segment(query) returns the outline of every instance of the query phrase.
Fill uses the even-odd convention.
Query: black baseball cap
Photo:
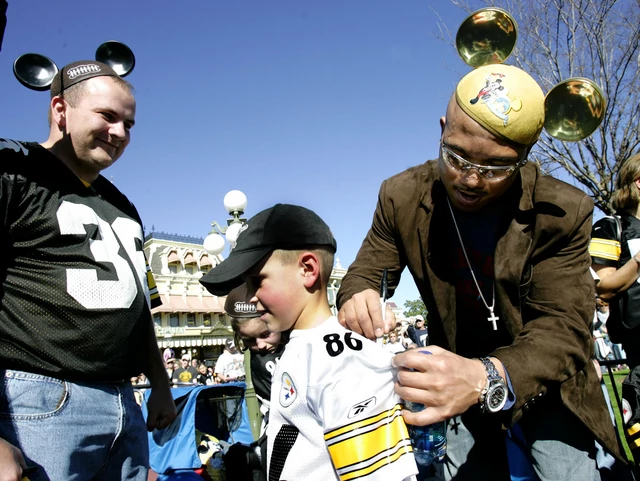
[[[243,284],[238,287],[234,288],[227,296],[224,307],[224,311],[231,317],[236,318],[254,318],[259,317],[256,304],[248,302],[247,296],[248,292],[247,284]]]
[[[210,292],[215,295],[225,295],[242,283],[241,276],[255,266],[275,249],[293,250],[316,246],[326,246],[331,248],[334,253],[337,249],[337,243],[329,227],[315,212],[300,206],[288,204],[278,204],[257,214],[247,221],[240,233],[235,247],[224,261],[212,269],[200,279],[201,284]]]
[[[50,91],[51,98],[55,97],[65,90],[74,85],[88,79],[101,76],[110,76],[119,77],[119,75],[109,66],[101,62],[93,60],[81,60],[69,64],[62,68],[54,77],[51,84]]]

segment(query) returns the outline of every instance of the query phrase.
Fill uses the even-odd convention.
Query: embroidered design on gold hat
[[[485,78],[485,85],[480,88],[476,97],[469,101],[473,106],[479,101],[483,104],[495,115],[503,121],[503,125],[507,126],[509,119],[508,113],[512,110],[519,111],[522,107],[522,102],[519,98],[509,99],[509,89],[503,84],[503,80],[506,78],[506,74],[496,73],[492,73]]]

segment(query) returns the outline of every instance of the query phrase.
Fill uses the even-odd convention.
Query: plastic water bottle
[[[445,458],[447,444],[446,437],[446,433],[447,421],[442,421],[426,426],[416,426],[408,424],[407,426],[411,439],[413,447],[413,453],[417,464],[424,466],[428,466],[434,462],[440,462]],[[406,408],[412,412],[418,412],[426,408],[422,403],[406,402]]]

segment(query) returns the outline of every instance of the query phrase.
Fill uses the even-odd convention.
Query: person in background
[[[50,90],[48,139],[41,144],[0,139],[0,209],[2,221],[2,260],[0,264],[0,372],[3,388],[0,393],[0,470],[3,480],[20,480],[27,465],[37,470],[30,478],[63,481],[71,479],[115,479],[146,480],[149,462],[146,430],[166,428],[177,415],[158,347],[150,310],[159,299],[141,247],[144,240],[141,220],[133,204],[101,172],[115,163],[127,148],[135,121],[136,103],[131,85],[104,63],[88,60],[65,65],[54,77]],[[146,425],[135,399],[130,378],[144,371],[152,385]]]
[[[190,359],[188,354],[183,354],[181,358],[181,366],[174,370],[172,375],[172,379],[174,383],[183,384],[196,383],[196,379],[198,374],[198,371],[190,365]]]
[[[504,428],[521,432],[525,456],[531,458],[539,480],[597,480],[594,439],[600,440],[604,448],[622,459],[591,356],[592,337],[590,328],[595,308],[595,295],[588,248],[594,203],[584,192],[541,172],[537,164],[527,162],[527,156],[538,139],[545,121],[545,95],[533,78],[524,71],[510,65],[498,64],[477,68],[459,80],[440,123],[441,132],[436,159],[411,168],[382,182],[371,228],[343,280],[337,299],[340,323],[371,338],[380,337],[391,327],[383,322],[378,294],[383,271],[387,270],[390,295],[397,287],[403,270],[408,267],[428,311],[429,351],[419,348],[395,355],[392,362],[399,368],[396,391],[403,399],[428,406],[420,412],[402,412],[407,423],[426,426],[449,418],[445,463],[436,465],[445,479],[508,481],[511,476]]]
[[[421,347],[427,346],[429,343],[428,329],[425,326],[425,321],[422,315],[417,315],[415,318],[415,322],[413,326],[410,325],[407,329],[407,334],[409,338],[416,346]]]
[[[173,379],[173,373],[176,367],[176,361],[174,358],[170,358],[165,361],[165,370],[169,379]]]
[[[606,216],[593,225],[592,238],[589,248],[591,255],[593,269],[599,278],[595,288],[600,299],[609,303],[609,313],[606,325],[611,341],[615,343],[621,343],[627,357],[627,363],[631,369],[640,364],[640,284],[639,280],[640,270],[640,154],[636,154],[628,159],[621,167],[616,180],[616,187],[611,201],[618,217]]]
[[[396,354],[405,350],[404,346],[398,339],[398,335],[396,330],[393,330],[388,333],[388,338],[387,342],[384,346],[390,353]]]
[[[636,466],[640,466],[640,367],[640,153],[636,153],[623,163],[616,179],[616,189],[613,193],[611,203],[616,212],[615,216],[607,216],[597,221],[593,226],[590,248],[593,269],[597,275],[596,284],[596,292],[601,299],[609,303],[609,314],[605,324],[610,341],[615,344],[621,344],[626,356],[626,363],[630,370],[630,374],[623,384],[623,398],[629,405],[630,418],[626,424],[628,443],[633,450]],[[620,355],[618,347],[614,347],[615,357]]]
[[[268,330],[266,324],[261,320],[255,303],[251,303],[247,297],[247,287],[245,283],[228,293],[225,303],[224,310],[231,318],[231,324],[234,334],[234,341],[242,353],[249,349],[251,378],[262,417],[259,439],[255,443],[259,452],[261,474],[266,480],[267,468],[267,439],[266,432],[269,421],[269,413],[272,381],[280,358],[285,348],[285,344],[288,337],[286,333],[273,333]]]
[[[268,415],[272,381],[277,365],[284,350],[288,334],[279,332],[273,333],[269,331],[266,325],[260,318],[255,303],[248,302],[247,293],[247,288],[245,283],[228,293],[225,303],[224,310],[231,318],[231,324],[234,334],[234,341],[243,353],[247,348],[250,352],[250,366],[253,385],[260,404],[260,409],[263,416],[263,432],[268,422]]]
[[[219,378],[222,383],[238,381],[244,380],[245,375],[244,356],[239,352],[233,339],[227,339],[225,342],[225,349],[216,362],[214,370],[215,375]]]
[[[209,372],[206,365],[202,363],[197,367],[198,374],[195,381],[199,384],[207,385],[211,385],[215,384],[215,382],[212,373]]]

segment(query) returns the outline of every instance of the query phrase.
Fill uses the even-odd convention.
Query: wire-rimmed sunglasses
[[[511,176],[515,171],[526,163],[526,158],[521,160],[516,165],[502,166],[484,166],[473,163],[465,159],[451,150],[440,141],[440,155],[443,160],[453,170],[464,173],[468,172],[474,168],[482,178],[491,181],[503,180]]]

